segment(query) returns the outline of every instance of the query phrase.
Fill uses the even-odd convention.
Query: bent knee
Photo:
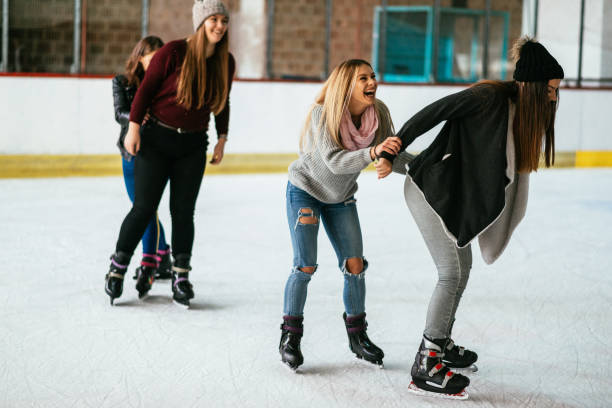
[[[357,257],[353,257],[355,258],[348,258],[346,261],[346,268],[349,273],[357,275],[361,273],[364,269],[364,265],[363,258]]]
[[[312,274],[314,273],[316,268],[311,266],[307,267],[302,267],[296,268],[299,270],[303,272],[308,274]]]

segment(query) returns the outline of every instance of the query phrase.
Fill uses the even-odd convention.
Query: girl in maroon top
[[[186,39],[169,42],[156,53],[135,96],[130,114],[130,122],[124,145],[127,151],[135,157],[135,194],[133,206],[123,222],[106,279],[105,290],[112,300],[122,295],[123,280],[131,257],[149,221],[156,211],[167,181],[170,180],[170,209],[172,220],[172,244],[174,261],[172,269],[172,289],[174,302],[187,308],[194,295],[192,286],[188,279],[194,234],[193,214],[205,167],[208,123],[211,111],[214,115],[218,138],[210,164],[219,164],[223,157],[229,121],[229,94],[235,69],[234,57],[228,51],[227,27],[230,15],[221,0],[195,0],[193,11],[194,34]],[[148,112],[150,118],[142,123]]]

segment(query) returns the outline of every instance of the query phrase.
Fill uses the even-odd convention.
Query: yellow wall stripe
[[[0,155],[0,178],[33,178],[87,176],[117,176],[122,174],[120,156],[116,154],[110,155]],[[255,153],[251,154],[226,154],[221,165],[214,166],[207,163],[206,175],[224,174],[279,173],[286,173],[290,163],[297,158],[297,154],[286,153],[278,154]],[[579,167],[612,167],[612,151],[579,151],[577,152],[557,152],[555,168]],[[367,170],[373,170],[373,166],[369,166]],[[206,160],[210,161],[210,154]]]
[[[612,151],[576,151],[576,167],[612,167]]]
[[[90,176],[117,176],[122,174],[121,157],[117,154],[111,155],[0,155],[0,178],[24,178]],[[282,173],[287,172],[288,165],[297,158],[297,154],[226,154],[220,165],[213,165],[209,163],[211,156],[207,158],[206,174],[237,174],[260,173]]]

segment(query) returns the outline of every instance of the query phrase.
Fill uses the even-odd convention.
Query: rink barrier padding
[[[122,175],[121,158],[117,153],[108,155],[0,155],[0,178],[26,178],[79,177],[117,176]],[[207,163],[206,175],[269,173],[286,173],[290,163],[298,157],[295,153],[231,153],[225,155],[223,161],[219,166],[214,166]],[[555,168],[588,167],[612,167],[612,151],[580,151],[576,152],[556,152]],[[373,164],[366,169],[374,170]],[[209,154],[206,162],[210,161]]]

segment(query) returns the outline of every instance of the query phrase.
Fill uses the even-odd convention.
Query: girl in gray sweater
[[[308,284],[317,268],[317,237],[321,221],[338,257],[338,265],[344,276],[343,298],[345,307],[344,319],[349,339],[350,350],[359,358],[382,366],[383,351],[370,341],[366,333],[365,306],[365,271],[369,265],[363,256],[362,238],[354,195],[357,190],[356,180],[361,172],[384,151],[395,156],[400,149],[399,139],[393,137],[394,131],[388,108],[376,96],[377,84],[375,75],[369,63],[362,60],[348,60],[336,67],[324,85],[307,117],[300,141],[300,157],[289,166],[289,180],[286,193],[287,214],[294,253],[293,267],[286,284],[284,295],[284,312],[279,350],[283,362],[295,371],[303,362],[300,343],[303,332],[303,314]],[[398,163],[407,156],[399,155]]]

